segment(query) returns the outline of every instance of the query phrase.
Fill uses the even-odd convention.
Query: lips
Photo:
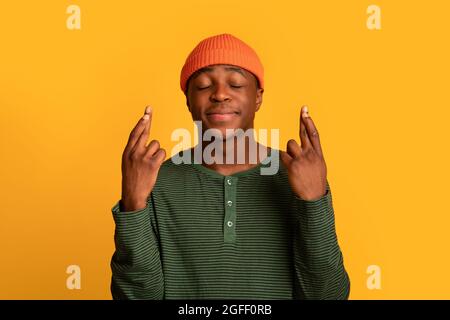
[[[206,113],[207,117],[212,121],[217,122],[224,122],[232,120],[235,117],[240,113],[233,111],[218,111],[214,112],[215,111]]]

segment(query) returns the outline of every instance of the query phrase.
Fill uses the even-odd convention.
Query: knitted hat
[[[188,56],[181,72],[180,81],[180,85],[183,92],[185,92],[188,79],[193,73],[202,68],[210,65],[219,64],[226,64],[238,66],[254,74],[257,78],[261,88],[264,88],[264,72],[262,64],[255,51],[248,45],[241,40],[230,34],[222,34],[210,37],[201,41]]]

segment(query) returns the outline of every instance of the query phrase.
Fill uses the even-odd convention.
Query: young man
[[[165,152],[154,139],[147,145],[153,113],[149,107],[131,133],[122,158],[122,197],[112,209],[116,225],[115,236],[116,250],[111,260],[112,276],[111,290],[113,299],[348,299],[350,284],[336,236],[331,193],[326,176],[326,166],[320,144],[318,132],[306,109],[302,109],[300,117],[300,134],[301,146],[294,140],[288,141],[286,153],[256,143],[252,135],[242,134],[253,128],[255,112],[261,107],[264,88],[263,67],[256,53],[244,42],[229,34],[222,34],[202,40],[189,55],[181,72],[180,83],[193,119],[203,130],[212,130],[216,135],[215,147],[206,152],[213,142],[207,140],[165,161]],[[268,168],[268,161],[277,163],[280,158],[280,165],[274,173],[262,174],[264,168]]]

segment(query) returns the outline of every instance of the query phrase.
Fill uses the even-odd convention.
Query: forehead
[[[218,65],[212,65],[205,67],[201,68],[192,74],[191,79],[195,79],[197,77],[202,74],[211,74],[217,71],[223,70],[223,71],[231,73],[238,73],[247,78],[249,77],[249,72],[246,70],[237,66],[231,65],[222,64]]]

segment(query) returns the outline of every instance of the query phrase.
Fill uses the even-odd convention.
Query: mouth
[[[207,112],[206,115],[208,119],[214,122],[226,122],[231,120],[235,117],[239,115],[239,112],[231,111],[218,111],[216,112]]]

